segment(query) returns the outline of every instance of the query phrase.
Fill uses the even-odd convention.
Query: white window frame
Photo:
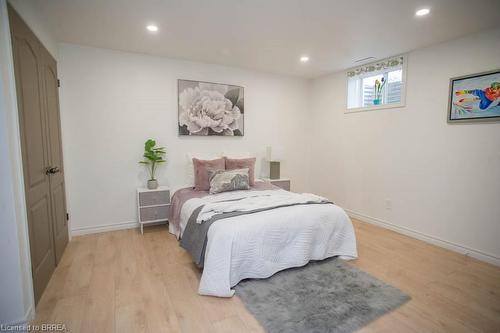
[[[408,58],[406,54],[399,56],[403,57],[402,71],[401,90],[401,98],[399,103],[395,103],[376,105],[362,107],[352,108],[348,108],[349,88],[349,78],[346,74],[346,88],[345,105],[345,109],[344,113],[355,113],[359,112],[379,110],[386,109],[401,108],[406,105],[406,98],[407,76],[407,68]],[[361,67],[365,67],[374,64],[390,59],[395,57],[390,57],[374,62],[368,63],[358,67],[352,68],[346,71],[346,73]],[[375,74],[369,72],[368,73],[357,75],[361,78],[368,77]],[[362,89],[361,84],[362,80],[358,80],[359,83],[357,89]],[[384,90],[384,95],[388,93]],[[390,71],[389,67],[386,71]]]

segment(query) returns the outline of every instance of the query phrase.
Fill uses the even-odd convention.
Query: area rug
[[[395,309],[411,298],[399,290],[359,270],[336,258],[331,258],[323,261],[310,262],[307,266],[280,271],[268,279],[250,279],[242,281],[235,287],[236,293],[242,300],[247,308],[256,318],[267,332],[287,332],[316,333],[333,332],[337,333],[352,332],[364,326],[375,319]]]

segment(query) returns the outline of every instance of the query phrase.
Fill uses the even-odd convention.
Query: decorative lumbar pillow
[[[193,162],[195,181],[195,190],[202,191],[207,191],[210,189],[210,185],[208,175],[208,170],[225,170],[225,163],[224,158],[222,158],[211,160],[200,160],[193,157]]]
[[[250,186],[254,186],[255,180],[255,166],[256,158],[231,159],[226,157],[225,160],[225,168],[226,170],[230,170],[248,168],[249,172],[249,184]]]
[[[210,183],[210,188],[209,192],[212,194],[229,191],[240,190],[247,190],[250,188],[249,181],[249,171],[248,167],[243,169],[238,169],[222,171],[224,170],[208,170],[208,172]]]

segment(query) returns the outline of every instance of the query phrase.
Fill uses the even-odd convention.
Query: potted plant
[[[377,80],[375,82],[374,93],[375,91],[375,97],[373,101],[374,106],[375,105],[379,105],[381,104],[383,88],[384,88],[386,82],[384,78],[382,77],[381,81]]]
[[[158,183],[155,177],[155,173],[157,166],[157,164],[166,162],[167,161],[163,158],[166,154],[165,147],[156,147],[155,148],[156,144],[155,140],[149,139],[145,142],[144,160],[139,162],[139,163],[147,165],[148,170],[150,175],[150,179],[148,180],[147,185],[148,189],[155,189],[158,187]]]

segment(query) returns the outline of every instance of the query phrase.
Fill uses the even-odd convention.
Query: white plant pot
[[[147,184],[147,188],[152,190],[153,189],[157,189],[158,187],[158,181],[155,179],[151,179],[153,180],[148,180]]]

